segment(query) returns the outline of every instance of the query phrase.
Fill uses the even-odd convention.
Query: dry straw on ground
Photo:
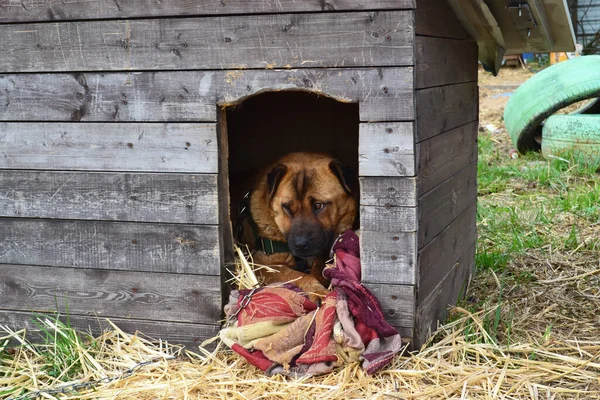
[[[78,382],[115,376],[144,360],[157,359],[155,363],[140,368],[130,377],[73,393],[55,396],[66,399],[269,399],[282,398],[299,399],[355,399],[374,398],[429,399],[527,399],[600,398],[600,336],[597,331],[587,331],[594,328],[594,321],[583,322],[584,326],[577,326],[581,321],[560,320],[557,316],[558,334],[545,332],[534,326],[543,316],[558,312],[561,306],[551,302],[569,299],[561,297],[571,290],[579,290],[581,294],[592,298],[591,308],[600,305],[597,286],[600,269],[600,265],[594,270],[570,274],[568,269],[553,270],[540,280],[535,292],[510,301],[512,319],[510,347],[497,344],[497,335],[490,332],[491,321],[499,314],[504,320],[505,310],[491,308],[474,314],[460,307],[452,311],[451,322],[442,327],[421,352],[397,357],[389,368],[372,376],[366,375],[358,364],[345,365],[328,375],[294,380],[281,377],[268,378],[241,358],[218,345],[215,352],[200,349],[194,352],[183,351],[178,347],[121,332],[116,326],[94,340],[94,344],[80,342],[76,346],[79,361],[83,367]],[[23,345],[0,361],[0,388],[23,387],[32,391],[50,387],[59,387],[65,383],[48,376],[44,371],[43,349],[30,346],[23,340],[24,332],[13,332],[7,335],[22,341]],[[245,286],[255,284],[248,264],[238,259],[238,271],[235,280]],[[500,280],[492,276],[488,292],[498,294],[498,290],[516,290],[502,287]],[[570,335],[562,330],[568,326],[579,334]],[[537,299],[531,295],[548,298]]]

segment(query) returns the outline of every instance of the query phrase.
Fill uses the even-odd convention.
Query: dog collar
[[[239,217],[245,214],[255,239],[255,250],[259,250],[263,252],[267,255],[270,255],[278,253],[285,253],[290,252],[289,245],[285,242],[272,240],[259,236],[258,231],[258,227],[252,217],[252,214],[250,210],[249,203],[250,191],[244,197],[243,202],[239,210]]]
[[[289,245],[285,242],[281,241],[277,241],[269,239],[259,236],[258,231],[258,227],[252,217],[251,213],[249,213],[248,222],[253,232],[253,234],[256,240],[255,243],[255,249],[263,252],[267,255],[270,255],[278,253],[285,253],[290,252]]]

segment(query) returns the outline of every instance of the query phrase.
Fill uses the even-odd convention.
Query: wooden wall
[[[464,292],[468,281],[474,269],[476,232],[478,100],[477,77],[477,46],[467,35],[446,4],[438,0],[418,0],[415,15],[415,51],[416,67],[415,84],[416,122],[415,136],[417,159],[418,233],[418,272],[414,346],[419,347],[445,318],[448,306],[454,304]]]
[[[340,101],[359,103],[359,160],[364,281],[377,293],[389,318],[409,340],[413,335],[416,296],[418,223],[417,195],[423,186],[419,179],[414,140],[415,128],[415,40],[413,0],[272,0],[245,0],[196,2],[135,0],[126,2],[102,0],[75,2],[25,0],[18,4],[0,1],[0,142],[0,322],[18,327],[29,326],[33,312],[65,311],[67,302],[72,323],[80,328],[100,329],[106,316],[130,332],[138,329],[150,335],[190,345],[215,334],[221,316],[223,263],[228,245],[226,195],[219,191],[226,173],[225,152],[218,122],[219,109],[263,91],[301,90],[324,94]]]

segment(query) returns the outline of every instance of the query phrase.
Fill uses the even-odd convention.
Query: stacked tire
[[[600,159],[600,54],[574,58],[554,65],[538,73],[524,83],[514,92],[506,106],[504,114],[504,124],[517,150],[522,153],[529,151],[541,151],[546,156],[575,151]],[[597,98],[572,114],[560,115],[552,115],[559,110],[582,100]]]

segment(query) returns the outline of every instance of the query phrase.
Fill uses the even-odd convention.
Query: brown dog
[[[243,240],[254,252],[254,263],[273,267],[277,272],[260,271],[265,283],[294,281],[293,283],[308,293],[323,295],[327,293],[325,280],[321,274],[335,237],[353,227],[357,209],[356,200],[351,189],[351,183],[346,170],[338,161],[325,154],[299,152],[288,154],[260,173],[249,198],[249,213],[243,223]],[[310,269],[309,275],[300,271]]]

